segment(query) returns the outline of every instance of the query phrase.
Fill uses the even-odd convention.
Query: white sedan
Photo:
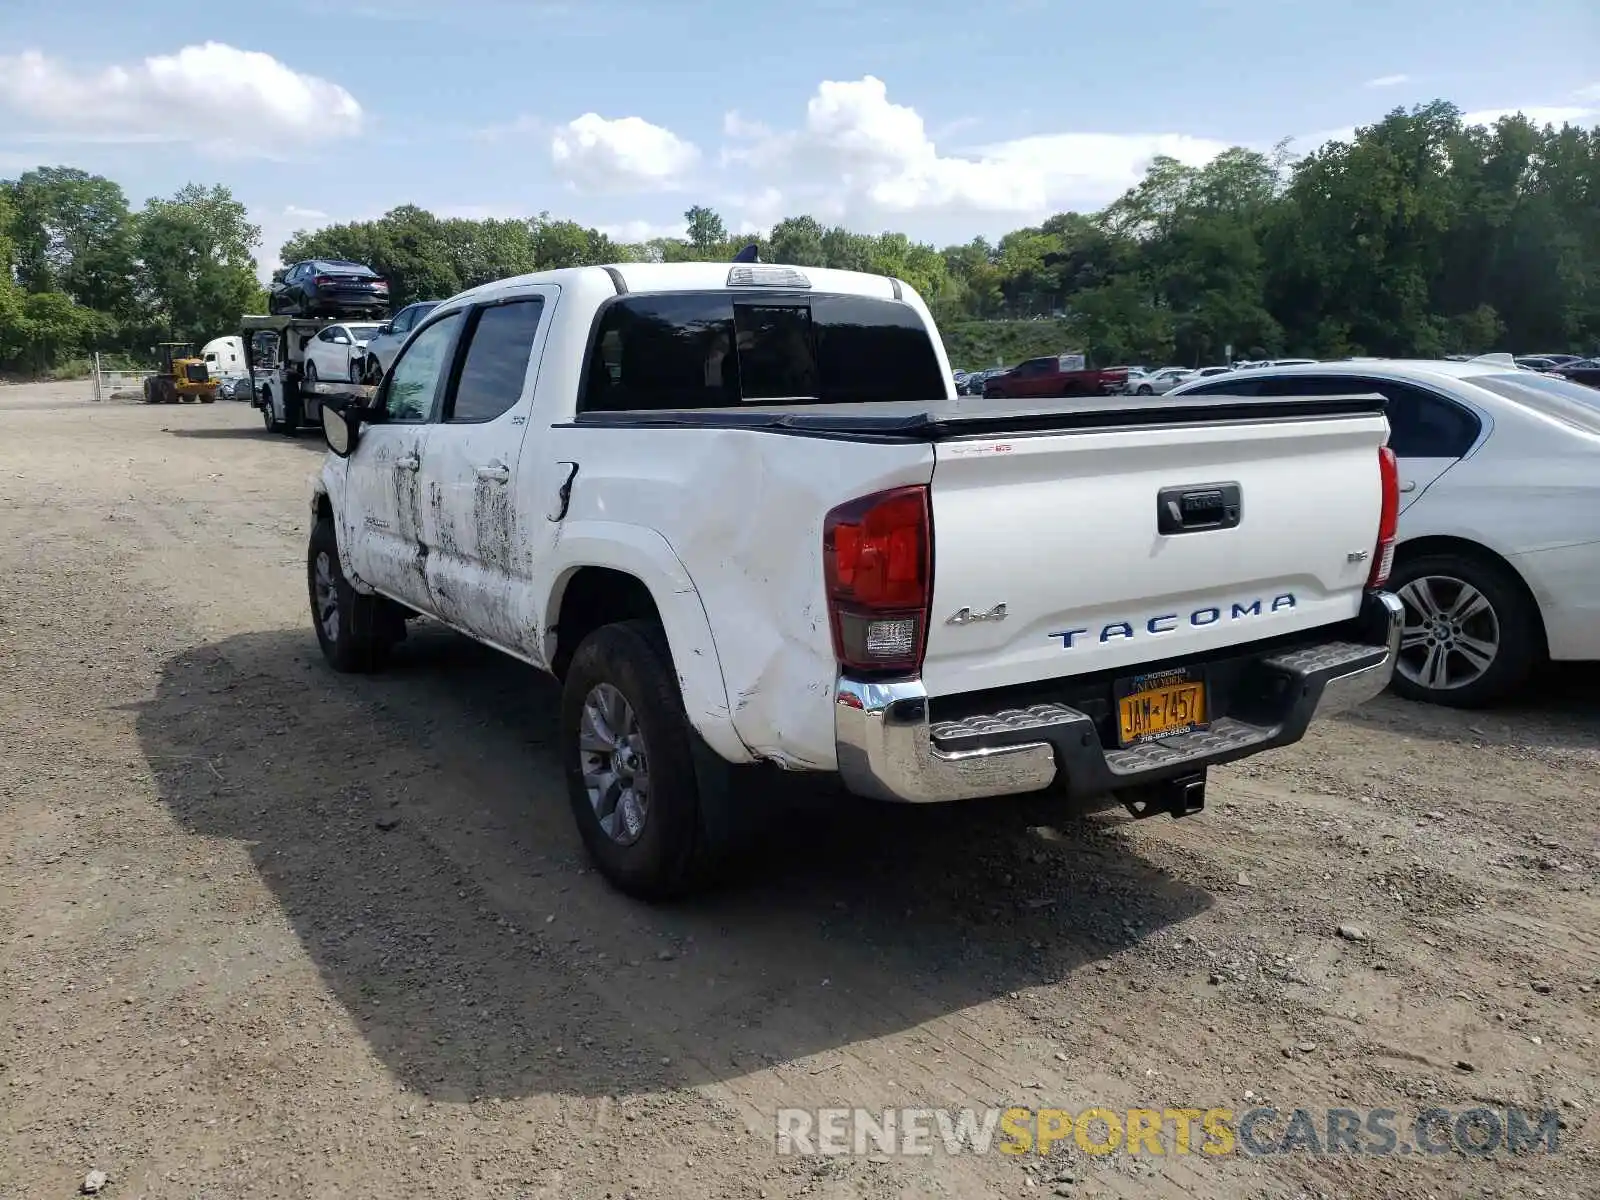
[[[377,322],[349,322],[326,327],[309,340],[305,352],[305,373],[308,380],[317,379],[360,382],[366,345],[382,326]]]
[[[1127,387],[1131,394],[1147,396],[1164,394],[1189,378],[1191,373],[1188,369],[1179,367],[1167,367],[1154,372],[1130,379]]]
[[[1501,699],[1519,687],[1541,661],[1600,661],[1600,390],[1491,361],[1372,360],[1295,366],[1270,366],[1181,386],[1172,395],[1289,396],[1381,394],[1386,397],[1391,446],[1399,463],[1401,503],[1396,557],[1388,585],[1406,607],[1402,644],[1393,687],[1406,697],[1459,707],[1478,707]]]

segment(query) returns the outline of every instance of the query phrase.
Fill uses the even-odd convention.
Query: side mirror
[[[325,440],[330,450],[341,458],[348,458],[354,451],[358,443],[362,424],[382,424],[386,412],[380,407],[366,407],[348,400],[331,398],[324,399],[320,412]]]
[[[394,333],[392,323],[383,323],[376,331],[375,336],[386,336]]]
[[[338,335],[333,338],[332,340],[334,344],[343,345],[351,345],[351,340],[348,336]]]
[[[358,430],[345,411],[324,403],[321,408],[322,425],[326,443],[332,452],[342,458],[347,458],[355,447],[358,437]]]

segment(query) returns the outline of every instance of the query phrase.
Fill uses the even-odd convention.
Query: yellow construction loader
[[[156,372],[143,382],[143,401],[150,404],[189,402],[196,399],[205,404],[215,402],[220,381],[211,377],[205,361],[195,355],[192,343],[159,343],[155,349],[157,364]]]

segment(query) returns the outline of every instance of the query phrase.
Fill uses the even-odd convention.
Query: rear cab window
[[[902,302],[837,294],[726,292],[631,294],[612,301],[601,313],[589,353],[579,412],[612,412],[722,408],[781,403],[805,404],[915,402],[944,399],[948,389],[930,333],[914,309]]]

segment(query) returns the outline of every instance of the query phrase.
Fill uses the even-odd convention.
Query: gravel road
[[[321,439],[269,436],[244,404],[168,407],[91,402],[84,384],[0,388],[0,1198],[71,1197],[98,1170],[111,1197],[993,1197],[1585,1197],[1600,1195],[1600,894],[1600,704],[1588,672],[1554,672],[1519,706],[1469,715],[1384,701],[1319,727],[1303,744],[1215,772],[1206,812],[1182,821],[1077,820],[1004,801],[923,812],[820,803],[724,890],[684,906],[652,910],[614,895],[586,864],[560,789],[552,685],[528,669],[439,629],[417,629],[385,675],[343,678],[324,668],[309,624],[303,571],[306,501]],[[777,1109],[820,1106],[1253,1107],[1554,1108],[1563,1122],[1558,1153],[1366,1156],[1083,1155],[779,1156],[773,1144]]]

